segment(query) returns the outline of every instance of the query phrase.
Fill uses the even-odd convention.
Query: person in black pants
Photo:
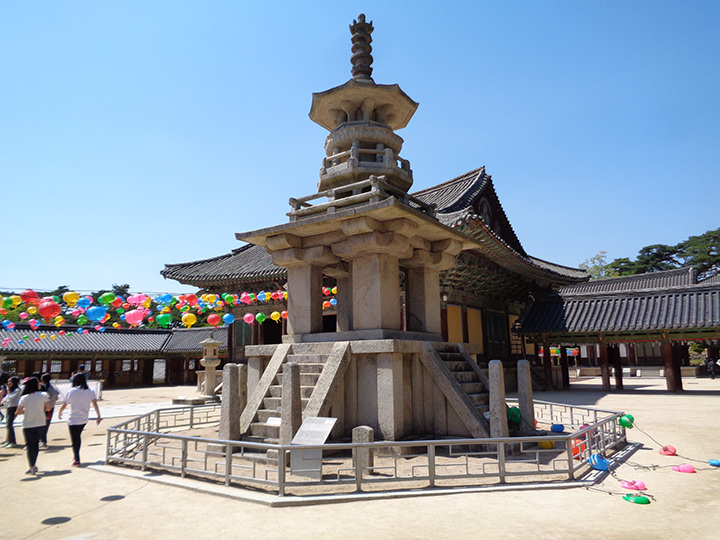
[[[36,463],[39,451],[39,447],[40,439],[45,429],[46,421],[46,413],[50,407],[48,395],[40,390],[40,384],[38,378],[31,377],[26,380],[17,410],[17,415],[23,415],[23,430],[28,463],[30,467],[25,474],[36,474],[38,470]]]
[[[65,395],[63,403],[58,412],[58,419],[62,420],[62,413],[69,404],[71,409],[68,421],[68,426],[71,438],[74,459],[71,466],[80,466],[80,458],[81,434],[89,418],[89,409],[92,404],[97,414],[96,421],[99,425],[102,419],[96,399],[95,393],[88,387],[85,375],[84,373],[76,373],[72,380],[73,388]]]

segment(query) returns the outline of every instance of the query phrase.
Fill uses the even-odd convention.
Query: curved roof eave
[[[535,279],[547,280],[559,285],[564,284],[568,285],[589,280],[589,275],[585,271],[552,263],[536,258],[520,254],[494,233],[487,226],[477,214],[468,212],[461,216],[458,211],[459,218],[450,226],[462,230],[464,226],[471,229],[469,235],[483,245],[483,253],[495,262],[508,269]]]

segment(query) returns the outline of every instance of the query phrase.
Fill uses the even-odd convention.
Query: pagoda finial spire
[[[372,22],[366,22],[365,15],[361,13],[349,28],[352,34],[352,54],[351,58],[352,68],[351,72],[353,79],[373,81],[371,76],[373,69],[371,66],[374,58],[371,56],[372,48],[371,44],[372,40],[371,34],[374,29]]]

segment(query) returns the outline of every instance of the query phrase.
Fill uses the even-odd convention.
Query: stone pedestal
[[[246,404],[247,398],[247,368],[245,365],[233,364],[226,364],[223,369],[222,382],[223,380],[221,408],[221,419],[219,429],[219,438],[225,440],[239,440],[240,436],[240,416]]]
[[[529,360],[518,360],[517,367],[518,401],[522,421],[521,426],[521,431],[533,431],[535,427],[534,405],[531,375],[531,366]]]
[[[353,457],[353,465],[356,471],[361,470],[363,475],[367,474],[367,469],[374,467],[374,454],[372,448],[355,448],[352,453]],[[374,430],[368,426],[359,426],[352,429],[352,443],[369,443],[374,442]]]
[[[294,362],[288,362],[283,365],[282,378],[281,419],[279,442],[280,444],[287,445],[291,444],[293,438],[302,424],[302,407],[300,391],[300,373],[298,364]]]
[[[217,386],[216,379],[216,369],[220,364],[220,359],[216,358],[204,358],[199,361],[205,368],[205,379],[203,396],[215,397],[215,387]]]
[[[505,397],[504,370],[501,360],[491,360],[488,366],[488,376],[491,390],[490,397],[490,421],[491,437],[496,438],[508,437],[509,435],[507,412]]]

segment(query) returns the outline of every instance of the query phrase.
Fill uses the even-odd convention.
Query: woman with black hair
[[[80,457],[79,452],[81,444],[81,434],[88,421],[90,404],[93,406],[97,414],[96,421],[99,426],[102,420],[94,391],[88,388],[85,373],[76,373],[72,380],[73,388],[65,394],[64,401],[58,412],[58,419],[62,420],[62,413],[69,404],[71,406],[70,415],[68,421],[68,426],[71,438],[74,459],[71,466],[80,466]]]
[[[20,385],[20,379],[15,376],[8,378],[7,385],[6,395],[1,404],[6,407],[6,429],[7,433],[6,440],[3,447],[10,448],[17,446],[16,438],[14,430],[14,421],[16,414],[17,408],[22,392]]]
[[[36,463],[39,451],[39,447],[40,439],[45,429],[46,421],[46,413],[50,407],[50,403],[48,395],[40,390],[40,384],[37,378],[31,377],[26,380],[17,410],[17,415],[24,415],[23,420],[23,431],[25,439],[26,452],[29,468],[25,474],[35,474],[39,471]]]

